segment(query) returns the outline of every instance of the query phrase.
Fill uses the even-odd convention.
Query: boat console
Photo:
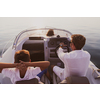
[[[57,37],[48,38],[40,37],[29,37],[29,39],[23,44],[22,49],[25,49],[29,51],[30,53],[31,61],[50,61],[50,64],[53,65],[57,65],[61,67],[62,69],[64,66],[62,62],[58,57],[56,53],[56,47],[58,47],[58,45],[62,42],[68,46],[68,47],[67,49],[67,47],[63,48],[64,52],[68,52],[68,49],[69,47],[69,51],[71,51],[70,46],[70,40],[68,38],[64,37],[57,36]]]

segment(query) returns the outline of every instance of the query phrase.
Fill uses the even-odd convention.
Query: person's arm
[[[66,46],[68,46],[63,43],[58,44],[60,45],[59,49],[57,51],[58,56],[60,60],[64,62],[64,55],[67,53],[64,53],[62,48]]]
[[[42,70],[46,69],[50,64],[50,62],[48,61],[44,61],[32,62],[26,62],[20,61],[20,63],[22,63],[26,65],[27,66],[40,67],[41,69]]]
[[[60,47],[57,51],[58,56],[61,61],[64,61],[64,55],[67,53],[64,53],[62,48]]]
[[[17,63],[13,63],[15,64],[9,63],[1,63],[0,61],[0,73],[1,73],[3,68],[13,68],[17,66],[19,64]]]

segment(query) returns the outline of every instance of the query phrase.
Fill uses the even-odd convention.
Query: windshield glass
[[[46,38],[57,37],[59,34],[60,37],[64,37],[71,38],[72,33],[66,30],[62,29],[60,29],[52,28],[54,32],[54,35],[52,36],[48,36],[46,35],[48,31],[50,28],[41,28],[39,29],[31,29],[20,32],[16,37],[13,44],[13,48],[15,48],[18,43],[24,39],[28,37],[42,37]]]

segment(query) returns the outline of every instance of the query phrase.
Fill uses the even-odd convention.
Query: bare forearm
[[[49,61],[40,61],[38,62],[31,62],[30,61],[29,66],[40,67],[47,67],[51,64],[50,63]]]
[[[34,66],[32,67],[40,67],[41,70],[43,70],[47,68],[50,64],[50,62],[48,61],[44,61],[32,62],[24,62],[20,60],[21,65],[22,64],[25,64],[26,67],[32,66],[30,67]]]
[[[1,69],[6,68],[12,68],[16,67],[16,64],[8,63],[0,63],[0,67]]]

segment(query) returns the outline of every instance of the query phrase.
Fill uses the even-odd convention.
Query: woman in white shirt
[[[51,66],[52,70],[53,71],[54,71],[57,76],[61,79],[61,81],[65,79],[66,77],[71,76],[86,76],[86,73],[89,65],[90,59],[90,54],[86,51],[82,50],[83,46],[85,45],[86,39],[83,35],[77,34],[75,34],[71,36],[71,41],[70,46],[72,50],[71,52],[64,53],[62,47],[67,46],[63,44],[65,43],[60,43],[60,46],[58,50],[57,51],[58,56],[64,64],[64,68],[60,68],[59,66],[55,66],[53,65]]]
[[[37,75],[42,71],[46,69],[50,64],[50,62],[48,61],[31,62],[30,57],[30,55],[28,51],[26,50],[19,50],[21,51],[17,51],[15,54],[15,62],[14,64],[8,63],[0,63],[0,72],[6,76],[10,78],[12,83],[16,83],[16,81],[27,80],[34,78],[37,78],[40,82],[40,79]],[[47,70],[44,72],[47,73]]]

